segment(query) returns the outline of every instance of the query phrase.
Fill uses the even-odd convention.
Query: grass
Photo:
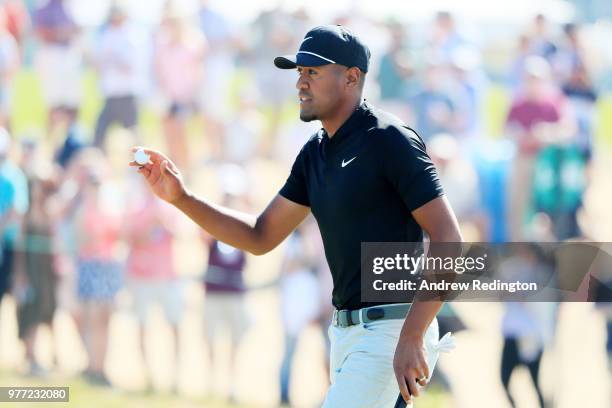
[[[45,129],[47,118],[47,108],[43,100],[40,83],[33,70],[22,70],[16,76],[13,90],[11,123],[14,134],[18,136],[28,131]],[[492,137],[498,137],[502,134],[505,118],[510,102],[510,97],[507,91],[500,85],[492,84],[486,95],[481,114],[484,129],[486,133]],[[88,129],[93,129],[99,112],[102,106],[102,99],[97,84],[96,74],[91,70],[85,70],[81,79],[83,96],[79,114],[81,123]],[[612,95],[601,95],[596,110],[597,123],[596,136],[599,143],[607,146],[612,146]],[[144,135],[159,134],[161,125],[159,115],[146,105],[141,108],[140,121],[140,127]],[[244,72],[239,70],[232,84],[231,94],[235,96],[239,93],[239,88],[245,86],[250,77]],[[295,120],[295,107],[287,106],[282,113],[282,120]],[[200,126],[196,125],[196,129],[190,129],[190,133],[201,134]],[[271,112],[265,112],[269,117]]]
[[[164,408],[168,407],[185,408],[205,407],[210,408],[248,407],[248,405],[231,405],[211,399],[179,396],[174,394],[153,392],[134,392],[112,388],[93,386],[80,377],[65,378],[55,377],[43,381],[35,378],[17,376],[6,372],[0,375],[0,385],[21,387],[30,386],[60,387],[69,386],[70,403],[54,403],[50,406],[59,408],[64,407],[111,408],[129,407],[134,408],[144,407],[151,408]],[[46,406],[50,404],[20,402],[18,406],[24,408]],[[6,406],[1,402],[0,406]]]
[[[165,408],[169,407],[178,408],[248,408],[251,405],[237,404],[231,405],[222,401],[209,398],[188,397],[165,393],[151,392],[147,393],[126,391],[114,388],[99,387],[90,385],[80,377],[75,377],[63,379],[59,377],[53,377],[48,380],[42,381],[34,378],[17,376],[11,373],[3,372],[0,376],[0,386],[22,387],[31,386],[60,387],[69,386],[70,403],[50,403],[22,402],[18,403],[18,408],[37,408],[43,406],[50,406],[60,408],[72,407],[103,408],[121,408],[125,407],[136,408]],[[439,387],[433,386],[424,395],[417,400],[419,408],[439,408],[448,407],[451,403],[451,397]],[[1,402],[0,406],[8,406]]]

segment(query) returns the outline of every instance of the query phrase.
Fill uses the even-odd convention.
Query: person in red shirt
[[[167,321],[172,329],[175,354],[175,374],[178,370],[179,352],[179,326],[184,310],[182,283],[176,273],[173,247],[176,218],[171,206],[155,198],[148,188],[141,184],[131,188],[131,201],[128,206],[124,223],[124,236],[129,248],[129,252],[126,265],[127,282],[133,297],[133,309],[139,324],[139,333],[141,352],[146,363],[146,327],[151,306],[156,303],[162,306]],[[147,364],[147,378],[151,382],[151,373]],[[175,375],[175,382],[171,386],[177,387]]]
[[[99,165],[95,168],[86,166],[87,180],[84,186],[80,204],[76,210],[74,224],[77,246],[77,289],[80,305],[77,321],[88,356],[88,366],[85,373],[86,380],[98,385],[111,385],[104,373],[109,323],[115,296],[123,284],[123,270],[118,260],[117,253],[121,230],[118,208],[112,208],[113,196],[99,169],[104,167]],[[98,151],[93,149],[82,153],[86,163],[105,163],[105,157]]]

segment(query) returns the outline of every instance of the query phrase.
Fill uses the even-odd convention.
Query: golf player
[[[426,232],[431,242],[459,242],[461,238],[457,221],[444,195],[435,169],[419,136],[395,117],[377,109],[363,99],[362,93],[369,66],[370,50],[350,30],[337,25],[315,27],[306,34],[296,55],[275,58],[274,63],[279,69],[296,69],[301,121],[320,120],[323,128],[309,138],[297,156],[286,182],[264,211],[257,217],[244,214],[213,204],[195,196],[185,187],[179,170],[165,155],[150,149],[145,149],[151,160],[144,166],[132,161],[157,196],[175,206],[218,240],[258,255],[266,254],[278,245],[312,212],[319,226],[334,284],[332,301],[336,309],[329,332],[331,342],[330,365],[331,384],[323,404],[323,408],[392,408],[400,392],[409,403],[427,383],[437,359],[439,335],[435,317],[441,306],[440,301],[418,301],[402,304],[381,304],[365,303],[361,301],[360,258],[361,242],[420,242]]]

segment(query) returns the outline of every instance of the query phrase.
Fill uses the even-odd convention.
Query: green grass
[[[50,406],[60,408],[68,407],[107,408],[121,408],[125,407],[136,408],[165,408],[169,407],[184,408],[230,408],[247,408],[249,405],[231,405],[210,399],[184,397],[166,393],[140,392],[126,391],[114,388],[92,386],[80,377],[66,378],[54,377],[43,382],[39,379],[17,376],[13,374],[0,374],[0,385],[15,387],[35,386],[58,387],[69,386],[69,403],[33,403],[20,402],[17,406],[21,408],[32,408],[44,406]],[[6,403],[0,403],[3,408]]]
[[[114,388],[92,386],[79,377],[68,378],[54,377],[43,382],[39,379],[18,376],[5,372],[0,374],[0,386],[27,387],[25,386],[69,387],[69,403],[33,403],[21,402],[14,405],[20,408],[36,408],[44,406],[60,408],[76,407],[99,408],[170,408],[249,408],[249,405],[232,405],[216,400],[204,398],[193,398],[174,395],[166,393],[148,392],[150,393],[125,391]],[[433,386],[425,394],[417,399],[419,408],[443,408],[451,405],[451,397],[439,387]],[[1,408],[9,405],[5,403],[0,403]]]
[[[43,100],[40,84],[35,72],[31,70],[23,70],[16,75],[13,92],[11,125],[14,134],[18,136],[26,132],[45,129],[47,120],[47,108]],[[510,97],[507,91],[501,86],[492,84],[487,93],[481,114],[486,134],[491,137],[498,137],[502,135],[505,119],[510,102]],[[102,105],[102,100],[97,84],[97,80],[95,72],[91,70],[85,70],[81,79],[83,92],[83,98],[79,114],[82,125],[93,131],[97,117]],[[608,147],[612,147],[612,95],[604,95],[600,98],[597,108],[597,121],[596,138],[598,144]],[[159,139],[161,132],[161,119],[158,114],[147,106],[143,106],[140,115],[140,129],[146,140]],[[241,87],[245,86],[250,78],[249,74],[239,70],[233,81],[231,89],[233,104],[237,104],[237,96]],[[281,121],[287,121],[295,120],[295,106],[288,105],[281,114]],[[189,132],[192,137],[201,137],[202,133],[201,123],[195,121],[190,126]],[[264,110],[266,117],[271,118],[270,108]]]
[[[44,129],[47,118],[47,109],[43,101],[40,84],[36,75],[33,71],[27,70],[22,70],[16,75],[14,83],[11,105],[11,124],[14,135],[18,135],[36,129]]]

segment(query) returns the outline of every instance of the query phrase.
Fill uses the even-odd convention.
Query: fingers
[[[425,386],[430,376],[429,368],[426,360],[424,354],[419,355],[419,363],[415,370],[417,375],[416,380],[421,386]]]
[[[131,149],[132,152],[135,152],[140,149],[143,149],[145,153],[149,155],[150,157],[150,161],[154,163],[154,164],[158,164],[162,162],[164,160],[170,160],[164,154],[156,150],[150,149],[140,146],[133,146]]]
[[[425,387],[429,378],[429,371],[428,366],[425,360],[421,360],[419,367],[415,370],[417,374],[415,381],[419,386]]]
[[[430,376],[430,374],[428,365],[426,361],[424,359],[421,363],[422,371],[423,371],[423,375],[427,380]]]
[[[416,369],[412,370],[408,370],[409,374],[405,375],[396,373],[396,379],[398,383],[399,389],[405,401],[408,403],[415,397],[419,397],[420,393],[419,385],[423,387],[427,385],[427,378],[429,377],[424,375],[426,369]]]
[[[404,400],[408,403],[410,403],[411,399],[411,395],[403,375],[398,375],[396,372],[396,380],[397,380],[400,392]]]
[[[161,173],[163,174],[168,173],[172,173],[169,167],[169,163],[168,160],[163,160],[160,166],[161,168]]]
[[[140,167],[138,170],[138,173],[142,174],[147,180],[149,179],[151,172],[151,170],[144,167]]]
[[[139,162],[133,161],[131,161],[127,164],[130,166],[134,167],[138,167],[151,166],[151,163],[148,163],[144,165],[137,163]]]
[[[420,393],[417,385],[416,378],[415,376],[411,376],[406,380],[409,390],[410,394],[415,397],[418,397]]]
[[[162,175],[161,166],[151,166],[149,175],[147,178],[151,185],[154,185],[161,179]]]
[[[177,167],[175,166],[173,162],[169,161],[168,162],[168,168],[176,175],[178,175],[179,171]]]

